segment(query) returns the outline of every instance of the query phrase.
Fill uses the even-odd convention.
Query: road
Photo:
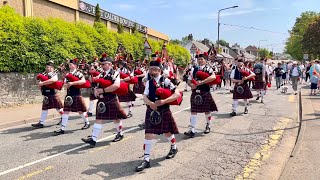
[[[166,160],[165,157],[171,146],[163,136],[157,136],[156,143],[153,147],[151,157],[151,168],[139,173],[134,172],[135,168],[142,160],[143,150],[144,131],[137,127],[144,117],[146,107],[142,105],[142,100],[136,101],[133,111],[133,117],[124,121],[125,139],[116,143],[110,142],[114,137],[115,129],[113,123],[106,123],[103,128],[103,133],[100,137],[100,141],[95,148],[90,148],[82,142],[81,138],[91,135],[91,128],[87,130],[80,130],[83,124],[79,116],[73,114],[67,128],[66,134],[59,136],[53,136],[53,131],[59,127],[54,124],[58,121],[49,121],[46,128],[33,130],[28,124],[0,131],[0,162],[0,179],[139,179],[243,179],[261,176],[265,177],[280,175],[285,159],[290,150],[289,146],[285,148],[277,166],[273,166],[276,172],[266,175],[260,172],[263,167],[268,167],[268,157],[272,158],[278,152],[274,150],[289,141],[283,138],[291,130],[296,128],[296,96],[289,94],[282,94],[278,91],[270,90],[263,104],[254,100],[250,100],[249,114],[243,114],[244,107],[240,100],[238,110],[240,115],[232,118],[229,117],[232,101],[232,95],[223,90],[219,90],[212,93],[220,111],[214,114],[214,119],[211,133],[206,135],[202,133],[205,126],[205,119],[204,114],[198,115],[197,134],[195,138],[187,140],[182,133],[188,130],[190,111],[190,92],[184,92],[184,100],[181,106],[175,106],[171,108],[179,128],[180,134],[176,135],[179,152],[174,159]],[[93,123],[94,117],[89,117]]]

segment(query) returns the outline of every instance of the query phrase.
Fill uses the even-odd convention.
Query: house
[[[255,46],[253,46],[249,45],[249,46],[245,48],[246,52],[253,55],[257,57],[259,53],[259,49]]]
[[[247,53],[245,49],[241,48],[240,45],[238,45],[237,43],[235,44],[230,48],[236,53],[237,53],[238,56],[243,55],[245,58],[245,60],[250,61],[254,61],[256,60],[256,56],[252,54]]]

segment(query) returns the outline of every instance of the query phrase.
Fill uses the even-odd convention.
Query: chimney
[[[188,40],[191,41],[193,41],[193,35],[191,34],[188,35]]]
[[[208,47],[210,46],[209,43],[209,39],[206,38],[201,42]]]

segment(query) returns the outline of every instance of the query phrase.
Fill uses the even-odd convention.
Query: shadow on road
[[[91,168],[81,173],[89,176],[92,175],[97,175],[104,179],[114,179],[128,177],[137,174],[143,174],[145,173],[149,170],[147,169],[144,171],[139,173],[135,172],[135,167],[139,165],[142,161],[142,159],[140,160],[126,162],[116,163],[103,164],[97,165],[92,165]],[[166,159],[163,156],[162,158],[152,159],[150,160],[151,166],[152,167],[156,167],[161,165],[158,163]]]
[[[281,130],[287,131],[285,130],[290,130],[298,128],[300,126],[294,126],[296,127],[286,128],[274,130],[268,130],[259,132],[245,133],[241,134],[237,134],[223,133],[215,131],[211,132],[214,133],[223,135],[232,136],[245,136],[250,135],[261,134],[273,132]]]

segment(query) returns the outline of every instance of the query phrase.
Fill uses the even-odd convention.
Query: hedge
[[[0,72],[14,72],[33,73],[43,71],[46,61],[50,60],[54,60],[56,64],[60,64],[67,58],[81,58],[84,54],[90,61],[95,56],[100,56],[103,52],[107,52],[110,56],[114,56],[118,43],[122,43],[128,53],[132,53],[135,59],[140,59],[144,57],[144,40],[143,35],[137,32],[133,34],[125,33],[120,34],[107,29],[105,24],[101,23],[95,23],[93,27],[83,22],[70,23],[58,18],[50,18],[46,19],[31,17],[24,17],[16,13],[14,9],[6,5],[0,8]],[[173,57],[178,65],[185,66],[190,58],[189,52],[181,46],[174,44],[169,44],[167,47],[169,55]],[[153,52],[161,50],[163,43],[149,39]]]

